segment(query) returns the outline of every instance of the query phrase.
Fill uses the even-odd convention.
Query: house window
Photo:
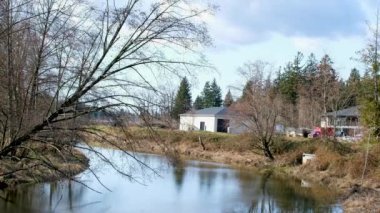
[[[205,131],[206,129],[205,124],[206,123],[202,121],[201,123],[200,121],[200,129],[201,131]]]

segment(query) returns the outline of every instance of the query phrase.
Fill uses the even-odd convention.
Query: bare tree
[[[270,70],[267,63],[260,61],[256,61],[256,62],[248,64],[239,71],[244,76],[248,77],[248,80],[252,82],[252,86],[250,94],[252,96],[246,100],[241,100],[232,106],[233,113],[239,124],[245,127],[251,137],[252,145],[256,149],[262,151],[267,158],[273,160],[274,158],[271,148],[274,142],[276,126],[281,120],[281,114],[283,107],[280,97],[273,91],[270,84],[270,80],[266,80],[264,76],[266,74],[270,76]]]
[[[25,145],[31,143],[49,144],[56,147],[75,146],[73,142],[83,134],[91,134],[100,141],[107,142],[118,148],[121,148],[98,130],[82,120],[85,116],[100,111],[114,112],[122,109],[133,114],[145,109],[139,104],[144,97],[138,95],[141,90],[158,91],[153,80],[157,73],[168,75],[181,75],[192,72],[194,68],[201,69],[207,65],[197,48],[211,43],[206,26],[200,17],[211,10],[209,6],[200,4],[195,5],[185,0],[166,0],[154,1],[130,0],[119,3],[105,0],[105,7],[96,7],[79,0],[5,0],[0,2],[0,57],[6,59],[0,61],[0,93],[4,98],[0,105],[0,158],[12,156],[20,149],[25,149]]]

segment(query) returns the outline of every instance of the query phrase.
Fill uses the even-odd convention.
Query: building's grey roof
[[[212,108],[207,108],[199,110],[193,110],[180,115],[188,115],[205,116],[220,116],[227,115],[228,111],[228,108],[224,107],[210,107]]]
[[[355,107],[351,107],[344,109],[332,112],[326,113],[327,116],[331,116],[344,117],[358,117],[359,115],[359,110],[358,106],[353,106]]]

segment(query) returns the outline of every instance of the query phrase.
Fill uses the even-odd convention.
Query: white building
[[[228,108],[224,107],[211,107],[213,108],[208,108],[200,110],[192,111],[185,113],[180,115],[180,130],[187,131],[198,130],[202,131],[217,132],[223,132],[234,133],[236,134],[241,132],[241,128],[235,127],[231,118],[233,117],[228,113]]]

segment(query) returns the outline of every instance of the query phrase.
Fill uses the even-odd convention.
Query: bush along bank
[[[67,146],[59,147],[47,144],[39,144],[29,143],[23,148],[18,149],[16,153],[10,157],[6,157],[0,160],[0,188],[12,188],[20,184],[45,182],[58,180],[72,177],[87,169],[89,166],[89,161],[84,154],[77,150]]]

